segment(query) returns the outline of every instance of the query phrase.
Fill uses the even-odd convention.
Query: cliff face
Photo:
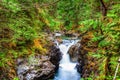
[[[62,57],[62,53],[60,51],[58,47],[54,46],[52,46],[50,50],[50,60],[52,64],[56,66],[55,69],[56,71],[58,69],[59,65],[59,61],[60,61]]]

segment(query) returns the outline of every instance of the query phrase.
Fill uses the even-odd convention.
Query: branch
[[[116,68],[116,69],[113,80],[116,80],[117,73],[119,68],[120,62],[120,58],[119,58],[117,67]]]

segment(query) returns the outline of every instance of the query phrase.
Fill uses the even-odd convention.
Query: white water
[[[59,45],[58,45],[60,49],[60,50],[63,54],[62,59],[61,59],[58,71],[55,76],[54,79],[55,80],[80,80],[80,75],[77,71],[76,67],[75,67],[77,63],[78,62],[74,62],[74,63],[70,61],[70,58],[68,53],[67,53],[69,49],[73,44],[77,43],[77,40],[63,40],[63,43]]]

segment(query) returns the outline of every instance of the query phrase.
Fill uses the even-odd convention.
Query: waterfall
[[[80,75],[77,71],[76,66],[77,62],[74,62],[74,63],[70,61],[70,58],[68,53],[67,53],[70,47],[79,41],[77,40],[63,40],[63,43],[59,45],[58,45],[61,52],[62,52],[63,56],[60,62],[58,71],[55,76],[54,79],[55,80],[80,80]]]

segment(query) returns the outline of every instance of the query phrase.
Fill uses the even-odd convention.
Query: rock
[[[90,60],[88,55],[87,57],[88,51],[84,49],[84,44],[83,43],[86,42],[82,40],[82,42],[81,41],[74,45],[70,47],[69,51],[68,52],[70,56],[71,61],[78,61],[78,64],[76,66],[78,72],[81,73],[81,77],[85,78],[88,77],[90,76],[88,75],[92,74],[89,72],[94,71],[96,71],[92,68],[95,68],[95,64],[93,67],[93,64],[95,63],[92,63],[94,61],[91,61],[91,57]],[[91,66],[91,62],[92,64]],[[88,67],[89,66],[91,67]]]
[[[38,78],[37,76],[35,80],[48,80],[52,75],[53,77],[55,70],[54,72],[55,66],[49,61],[47,61],[42,64],[43,65],[41,71],[42,71],[41,74],[39,74]]]
[[[78,61],[78,59],[80,52],[79,54],[80,50],[80,44],[78,43],[76,44],[71,46],[68,52],[70,56],[71,61],[74,61],[72,62],[77,61]]]
[[[56,38],[56,41],[59,43],[57,44],[61,44],[63,42],[61,38]]]
[[[93,76],[97,76],[99,73],[98,64],[97,60],[98,61],[97,59],[89,55],[89,54],[87,53],[91,51],[87,51],[92,49],[94,52],[94,47],[93,49],[90,47],[91,48],[87,47],[87,45],[90,39],[87,37],[82,37],[82,40],[79,42],[81,45],[79,49],[79,53],[78,51],[79,55],[78,60],[78,64],[76,65],[77,71],[81,73],[81,77],[84,78],[88,78],[91,74],[92,73],[95,75]]]
[[[17,61],[18,66],[19,65],[23,63],[24,61],[24,59],[22,58],[18,58]]]
[[[51,41],[51,45],[49,47],[49,52],[45,55],[36,54],[35,56],[32,56],[28,58],[21,58],[17,59],[17,73],[20,80],[48,80],[52,78],[53,78],[54,75],[56,70],[58,69],[60,60],[61,60],[62,56],[62,54],[59,49],[55,44],[56,43],[52,43]]]
[[[50,52],[50,61],[56,66],[55,70],[57,70],[59,66],[59,63],[62,57],[62,54],[57,46],[53,45],[52,47],[51,45],[51,48],[49,52]]]
[[[53,36],[57,37],[61,37],[63,35],[60,33],[55,33],[55,35]]]
[[[60,32],[56,32],[54,35],[54,39],[58,42],[58,44],[62,43],[62,41],[61,36],[64,35]]]
[[[54,34],[50,33],[52,34],[46,34],[45,38],[46,36],[47,38],[47,40],[52,41],[54,41]]]
[[[78,72],[81,73],[82,73],[82,66],[78,63],[76,66]]]
[[[53,77],[53,75],[55,71],[55,69],[54,71],[55,67],[47,58],[47,56],[38,57],[37,55],[37,57],[33,56],[29,58],[24,58],[24,62],[23,59],[18,59],[17,64],[18,64],[17,71],[18,76],[20,80],[46,80],[50,78],[52,75]]]
[[[73,31],[67,31],[69,32],[65,32],[64,35],[68,37],[77,37],[79,35]]]

